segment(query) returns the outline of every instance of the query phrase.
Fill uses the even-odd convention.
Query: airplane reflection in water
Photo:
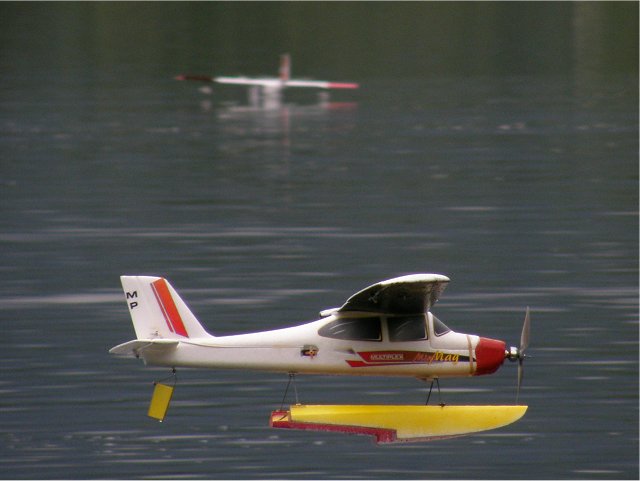
[[[322,132],[327,130],[344,132],[352,130],[355,125],[354,115],[358,108],[357,102],[336,102],[329,100],[322,92],[318,96],[318,102],[313,104],[289,103],[277,104],[273,103],[243,104],[236,102],[224,102],[214,103],[210,98],[200,103],[201,108],[207,112],[212,112],[221,131],[226,134],[223,141],[231,151],[239,150],[243,151],[252,144],[259,143],[263,148],[267,146],[280,148],[281,159],[289,159],[290,149],[295,142],[297,132],[318,131]]]

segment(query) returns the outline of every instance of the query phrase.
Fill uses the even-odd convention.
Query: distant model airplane
[[[251,87],[250,98],[260,95],[264,97],[279,98],[283,89],[291,87],[306,88],[314,88],[326,90],[331,89],[359,89],[359,83],[326,81],[299,79],[291,79],[291,62],[289,54],[283,54],[280,58],[279,77],[244,77],[246,76],[232,77],[223,76],[213,77],[202,75],[182,74],[177,76],[175,80],[186,80],[246,86]]]

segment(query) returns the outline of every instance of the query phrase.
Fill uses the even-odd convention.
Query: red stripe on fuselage
[[[168,326],[171,331],[177,334],[185,337],[189,337],[176,305],[172,297],[165,279],[159,279],[150,284],[159,304]]]
[[[430,364],[434,363],[438,364],[447,363],[457,364],[460,362],[468,362],[468,357],[438,350],[429,352],[415,351],[369,351],[357,353],[362,360],[345,360],[350,366],[356,368],[364,367],[400,365]]]

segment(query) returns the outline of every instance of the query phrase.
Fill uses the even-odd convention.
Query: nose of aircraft
[[[479,375],[490,374],[496,371],[502,364],[505,358],[505,352],[506,346],[505,342],[488,338],[480,337],[475,350],[476,360],[476,369],[474,375]]]

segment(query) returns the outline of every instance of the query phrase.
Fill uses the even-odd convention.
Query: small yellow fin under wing
[[[174,387],[159,383],[155,383],[155,385],[151,401],[148,412],[148,416],[162,422],[166,415],[173,393]]]

